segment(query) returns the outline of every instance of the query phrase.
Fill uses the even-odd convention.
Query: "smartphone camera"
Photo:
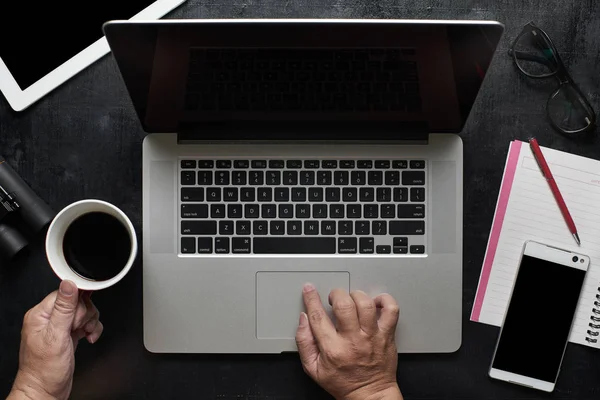
[[[572,261],[574,262],[576,262],[580,259],[576,256],[573,256]]]

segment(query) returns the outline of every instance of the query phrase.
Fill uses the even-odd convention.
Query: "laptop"
[[[297,350],[294,339],[302,304],[301,288],[308,281],[316,286],[329,313],[328,294],[331,289],[362,290],[373,297],[387,291],[399,302],[401,315],[397,331],[398,352],[454,352],[461,346],[463,234],[463,145],[459,136],[479,91],[504,29],[499,22],[471,21],[331,20],[167,20],[159,21],[108,21],[103,29],[146,136],[143,142],[143,311],[145,348],[155,353],[278,353]]]

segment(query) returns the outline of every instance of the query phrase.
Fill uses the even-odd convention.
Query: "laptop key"
[[[402,184],[406,186],[425,185],[425,172],[423,171],[403,171],[402,176]]]
[[[238,188],[236,187],[228,187],[223,189],[223,201],[230,202],[237,202],[238,200]]]
[[[212,171],[199,171],[198,174],[198,185],[204,186],[208,186],[212,185],[213,180]]]
[[[338,162],[337,164],[337,160],[323,160],[322,163],[322,168],[327,169],[333,169],[337,168]]]
[[[249,176],[249,183],[250,185],[259,186],[264,184],[264,176],[263,171],[250,171]]]
[[[341,160],[340,163],[340,168],[345,169],[353,169],[355,166],[355,161],[353,160]]]
[[[182,237],[181,240],[181,253],[186,254],[192,254],[196,253],[196,241],[195,237]]]
[[[366,183],[366,175],[365,171],[352,171],[351,174],[351,184],[356,186],[361,185],[365,185]]]
[[[266,172],[266,179],[267,185],[280,185],[281,181],[281,171],[272,171],[270,170]]]
[[[425,252],[425,246],[421,245],[412,245],[414,246],[410,246],[410,253],[413,254],[424,254]]]
[[[375,193],[374,188],[366,187],[364,188],[360,188],[360,197],[359,197],[361,202],[370,202],[375,200],[374,193]]]
[[[228,214],[227,213],[228,218],[242,218],[242,205],[240,204],[230,204],[227,206],[227,210]]]
[[[252,168],[261,169],[267,168],[267,161],[265,160],[252,160],[251,162],[251,166]]]
[[[370,237],[361,237],[359,241],[359,252],[362,254],[373,254],[374,252],[374,238]]]
[[[293,186],[298,184],[298,172],[296,171],[285,171],[283,174],[283,183],[284,185]]]
[[[377,188],[376,193],[376,201],[379,202],[391,202],[392,198],[392,192],[391,188],[385,187],[380,187],[382,188]]]
[[[353,254],[357,253],[357,238],[355,237],[339,237],[338,240],[338,254]]]
[[[315,183],[315,172],[313,171],[301,171],[299,180],[301,185],[314,185]]]
[[[270,235],[284,235],[285,233],[285,222],[283,221],[278,220],[276,221],[270,221]],[[255,249],[255,254],[256,252],[256,247]]]
[[[301,235],[302,233],[302,222],[300,221],[288,221],[287,224],[287,234],[290,235]]]
[[[317,174],[317,184],[320,185],[331,185],[332,183],[332,172],[330,171],[318,171]]]
[[[263,204],[261,208],[262,208],[262,218],[276,218],[277,216],[277,212],[276,205],[274,204]]]
[[[408,188],[394,188],[393,191],[393,201],[396,202],[407,202],[408,200]]]
[[[423,160],[411,160],[410,163],[410,168],[413,169],[424,169],[425,167],[425,161]]]
[[[391,186],[399,185],[400,181],[400,175],[399,171],[386,171],[385,174],[385,184]]]
[[[425,221],[389,221],[389,233],[392,235],[425,235]]]
[[[348,204],[347,207],[347,218],[356,219],[361,218],[362,213],[361,206],[360,204]]]
[[[233,221],[219,221],[219,234],[222,235],[233,235],[234,233],[234,225]]]
[[[357,168],[362,169],[371,169],[373,165],[373,162],[370,160],[358,160],[357,163]]]
[[[408,247],[396,246],[394,246],[393,249],[394,254],[408,254]]]
[[[286,219],[293,218],[293,205],[291,204],[279,204],[279,218],[284,218]]]
[[[325,198],[327,202],[340,202],[341,200],[340,188],[334,187],[329,187],[325,189]]]
[[[372,221],[372,234],[375,235],[386,235],[387,233],[387,222],[385,221]]]
[[[302,164],[303,164],[301,160],[288,160],[286,164],[287,164],[287,168],[292,169],[298,169],[302,168]]]
[[[324,235],[335,235],[336,233],[336,225],[335,221],[321,221],[321,234]]]
[[[398,218],[425,218],[425,206],[422,204],[404,204],[402,205],[398,205]]]
[[[181,174],[181,185],[191,186],[196,184],[196,179],[195,172],[193,171],[182,171]]]
[[[181,234],[200,235],[213,235],[217,234],[217,221],[181,221]]]
[[[247,160],[235,160],[234,163],[234,168],[238,168],[243,169],[249,168],[249,161]]]
[[[275,192],[274,197],[276,202],[288,202],[289,200],[289,188],[287,187],[278,187],[273,191]]]
[[[295,187],[291,189],[292,195],[292,201],[295,202],[305,202],[307,198],[307,192],[306,188],[302,187]]]
[[[338,234],[341,235],[352,235],[353,233],[353,223],[350,221],[339,221],[338,224]]]
[[[325,204],[316,204],[314,205],[313,206],[313,218],[320,219],[327,218],[328,213],[327,210],[327,205]]]
[[[225,205],[223,204],[212,204],[211,207],[211,218],[225,218]]]
[[[322,202],[324,198],[323,195],[323,188],[317,187],[310,187],[308,193],[308,200],[312,202]]]
[[[231,168],[232,162],[231,164],[231,160],[217,160],[216,164],[217,168]]]
[[[371,185],[382,185],[383,183],[383,171],[369,171],[368,174],[368,184]]]
[[[197,241],[198,247],[198,253],[203,254],[210,254],[213,252],[213,248],[212,244],[213,240],[211,237],[199,237]]]
[[[233,185],[241,186],[246,185],[247,181],[247,176],[246,171],[233,171],[232,174],[232,179],[231,181]]]
[[[269,168],[277,169],[281,169],[284,168],[285,164],[283,160],[269,160]]]
[[[369,221],[356,221],[355,224],[355,234],[358,235],[369,235],[370,233],[370,228]]]
[[[224,186],[229,185],[230,180],[229,171],[225,171],[219,170],[220,171],[215,171],[215,185],[217,185]]]
[[[318,160],[305,160],[304,163],[304,168],[309,169],[316,169],[320,168],[320,161]]]
[[[389,169],[390,167],[390,161],[388,160],[376,160],[375,163],[375,168],[380,169]]]
[[[187,188],[181,188],[181,201],[184,202],[189,202],[196,201],[200,202],[204,201],[204,188],[189,188],[185,187]]]
[[[259,217],[259,205],[257,204],[246,204],[245,207],[245,218],[249,218],[254,219]]]
[[[344,205],[342,204],[331,204],[330,207],[330,218],[335,218],[337,219],[344,218]]]
[[[425,200],[425,189],[423,188],[411,188],[411,190],[410,197],[412,202],[424,202]]]
[[[181,204],[181,218],[208,218],[208,204]]]
[[[381,206],[381,210],[380,217],[386,219],[391,219],[396,218],[395,213],[395,206],[391,204],[382,204]]]
[[[250,221],[236,221],[236,234],[239,235],[250,235],[251,231]]]
[[[240,200],[244,202],[254,202],[255,200],[255,188],[251,187],[243,187],[245,188],[241,188],[240,195]]]
[[[271,202],[273,197],[272,188],[268,187],[259,187],[261,188],[257,188],[257,200],[260,202]]]
[[[264,235],[268,234],[268,222],[263,220],[261,221],[253,221],[253,234],[256,235]]]
[[[376,248],[376,253],[379,254],[390,254],[391,252],[391,246],[387,245],[377,245]]]
[[[250,238],[242,237],[235,237],[233,238],[232,239],[232,246],[231,246],[233,255],[234,254],[249,254],[251,250],[251,243],[250,245],[251,240]]]
[[[184,169],[195,169],[196,167],[196,161],[194,160],[181,160],[181,168]]]
[[[336,185],[340,185],[345,186],[349,184],[349,172],[347,171],[335,171],[334,174],[334,184]]]
[[[253,240],[254,254],[336,254],[336,237],[255,237]]]
[[[227,254],[230,252],[229,239],[228,237],[216,237],[215,240],[215,253],[218,254]]]
[[[342,201],[347,202],[355,202],[359,199],[356,198],[358,197],[357,188],[349,187],[351,188],[343,188],[342,191]]]
[[[201,169],[212,169],[214,166],[214,161],[212,160],[198,160],[198,168]]]

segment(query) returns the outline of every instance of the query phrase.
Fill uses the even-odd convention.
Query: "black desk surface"
[[[495,206],[509,141],[535,134],[543,145],[600,160],[600,141],[572,142],[553,132],[545,118],[545,102],[558,83],[551,81],[533,85],[519,76],[505,51],[526,22],[533,20],[551,35],[576,81],[591,100],[596,110],[600,110],[600,1],[535,0],[422,0],[356,0],[350,1],[306,0],[222,1],[191,0],[170,14],[170,18],[361,18],[496,19],[506,24],[506,31],[488,77],[463,134],[465,157],[463,346],[457,353],[445,355],[400,355],[397,377],[406,399],[596,399],[600,398],[600,351],[577,345],[569,344],[558,385],[552,395],[490,380],[487,371],[499,329],[468,321]],[[76,200],[100,197],[124,209],[141,233],[141,141],[144,136],[112,57],[107,56],[22,113],[14,113],[2,97],[0,101],[0,153],[56,211]],[[144,350],[142,339],[141,265],[139,261],[123,282],[94,296],[106,331],[95,346],[83,344],[79,347],[72,399],[210,398],[215,399],[313,399],[329,397],[304,375],[296,355],[253,356],[155,355]],[[59,284],[46,263],[41,239],[32,246],[32,254],[0,273],[0,397],[9,391],[16,370],[21,321],[25,312]],[[551,320],[541,311],[539,333],[551,328]],[[544,309],[544,299],[540,299],[540,310]]]

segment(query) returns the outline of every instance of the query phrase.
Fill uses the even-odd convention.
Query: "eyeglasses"
[[[509,52],[521,73],[530,78],[541,79],[556,77],[560,85],[556,91],[549,97],[547,104],[547,115],[553,127],[567,136],[574,136],[588,132],[595,128],[596,115],[590,103],[574,82],[565,67],[554,44],[547,33],[530,22],[523,29],[510,48]]]

